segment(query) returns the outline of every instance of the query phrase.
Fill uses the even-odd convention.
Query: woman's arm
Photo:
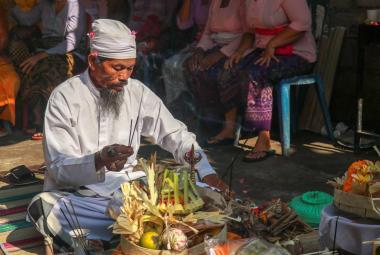
[[[256,64],[269,66],[271,59],[273,59],[278,62],[279,61],[275,55],[275,49],[288,44],[292,44],[298,40],[303,36],[306,31],[310,31],[312,22],[311,18],[311,14],[307,4],[306,0],[283,0],[282,7],[288,18],[290,22],[288,26],[281,32],[275,36],[268,42],[261,58],[256,61]]]
[[[277,48],[286,45],[291,44],[295,42],[303,36],[304,32],[305,31],[298,31],[293,29],[288,26],[286,29],[278,34],[269,41],[266,47],[273,48]]]
[[[179,29],[184,30],[185,30],[193,26],[194,22],[193,22],[191,10],[192,8],[192,1],[190,0],[184,0],[180,9],[177,15],[177,25]]]
[[[83,8],[80,8],[79,2],[68,2],[69,6],[68,10],[69,9],[66,20],[66,33],[64,41],[63,41],[54,47],[47,50],[46,49],[46,53],[50,55],[53,54],[65,54],[76,49],[85,31],[85,27],[86,23]]]
[[[76,48],[82,37],[84,32],[85,22],[83,9],[79,7],[79,2],[69,2],[66,4],[70,4],[69,9],[67,16],[66,27],[66,34],[65,39],[54,47],[49,49],[45,51],[39,52],[27,59],[22,63],[20,65],[22,72],[29,73],[32,68],[40,61],[50,55],[57,54],[65,54],[68,52],[72,51]]]
[[[236,50],[229,58],[226,62],[224,67],[227,69],[231,68],[231,67],[239,62],[244,55],[245,52],[249,49],[253,48],[254,44],[255,36],[253,33],[247,32],[243,34],[239,47]]]
[[[210,26],[211,26],[212,15],[212,11],[214,4],[215,6],[215,1],[212,1],[210,5],[207,22],[203,33],[202,34],[201,38],[198,44],[197,43],[197,48],[200,48],[204,51],[206,51],[212,48],[216,45],[213,41],[210,36],[211,34]]]
[[[294,43],[303,36],[304,32],[312,30],[311,29],[312,22],[310,10],[307,4],[306,0],[283,0],[282,7],[288,18],[290,22],[288,26],[285,30],[278,34],[274,37],[268,42],[268,47],[273,47],[275,48]]]

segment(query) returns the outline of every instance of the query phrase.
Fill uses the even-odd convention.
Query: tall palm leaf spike
[[[195,166],[202,158],[201,154],[195,152],[194,145],[192,145],[191,150],[186,153],[185,154],[184,159],[190,166],[190,173],[191,179],[194,184],[196,183],[196,179],[195,174],[198,174],[197,170],[195,167]]]

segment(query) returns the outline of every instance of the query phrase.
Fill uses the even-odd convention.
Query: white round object
[[[186,235],[184,234],[182,230],[174,228],[170,228],[169,230],[165,231],[162,237],[162,241],[164,246],[169,250],[178,251],[182,251],[186,249],[188,244],[188,240]]]

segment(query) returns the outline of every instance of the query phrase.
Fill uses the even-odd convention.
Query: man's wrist
[[[103,161],[101,155],[101,151],[97,151],[99,152],[96,152],[94,156],[95,164],[95,169],[97,172],[103,168],[104,166]]]

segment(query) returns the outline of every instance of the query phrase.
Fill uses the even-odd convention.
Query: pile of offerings
[[[280,255],[301,254],[295,251],[295,245],[292,241],[302,234],[308,233],[314,231],[311,227],[304,223],[290,207],[279,199],[274,199],[257,207],[252,201],[247,200],[238,202],[232,200],[229,204],[229,210],[232,211],[231,217],[236,217],[241,221],[232,221],[228,222],[229,231],[240,234],[242,238],[235,239],[233,238],[228,238],[228,241],[221,241],[216,238],[211,238],[205,241],[206,250],[213,251],[209,254],[228,255]]]
[[[113,228],[113,233],[121,235],[120,247],[124,254],[203,254],[205,235],[225,240],[227,234],[226,223],[231,219],[225,211],[227,205],[222,195],[209,189],[197,187],[195,183],[194,169],[183,167],[169,169],[164,166],[156,164],[156,157],[154,156],[148,161],[141,159],[139,162],[146,175],[146,179],[141,179],[126,183],[121,186],[121,193],[116,194],[109,208],[109,214],[115,221]]]
[[[258,206],[252,201],[227,198],[228,203],[223,195],[211,189],[196,186],[195,177],[197,172],[194,166],[199,159],[193,149],[184,157],[190,166],[171,166],[167,164],[157,164],[155,154],[148,161],[140,158],[138,167],[145,172],[145,178],[121,184],[121,192],[116,192],[108,209],[108,214],[115,220],[112,233],[121,235],[119,250],[123,254],[158,254],[163,255],[178,254],[216,254],[220,255],[247,254],[255,255],[272,254],[284,255],[290,254],[287,250],[281,247],[282,243],[293,239],[302,234],[310,232],[312,228],[302,222],[296,213],[285,203],[278,198]]]
[[[367,160],[360,160],[351,164],[348,168],[343,177],[336,178],[328,183],[332,185],[335,189],[334,194],[334,205],[339,209],[345,212],[351,213],[359,216],[365,218],[380,219],[380,161],[374,162]]]
[[[300,235],[314,231],[311,227],[302,221],[295,211],[290,208],[287,204],[281,201],[281,199],[274,199],[259,206],[256,206],[252,204],[235,204],[234,206],[232,217],[240,216],[241,222],[230,222],[231,228],[240,233],[245,233],[245,236],[250,237],[255,236],[264,239],[270,243],[283,242],[291,240]]]

